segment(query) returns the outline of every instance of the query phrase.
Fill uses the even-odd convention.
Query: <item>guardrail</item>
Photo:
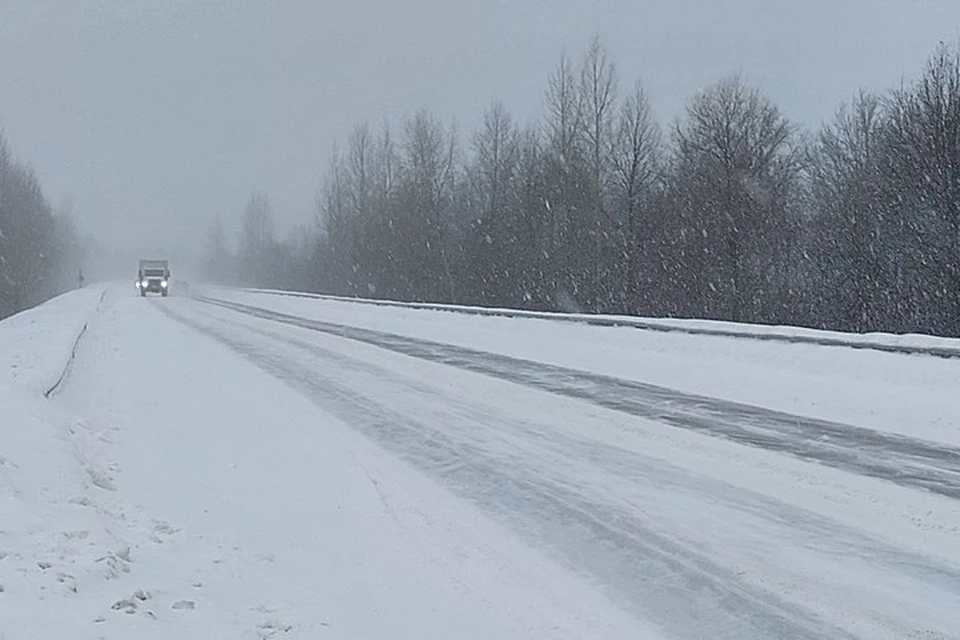
[[[578,313],[542,312],[502,308],[475,307],[435,303],[405,302],[257,288],[243,288],[237,290],[266,295],[305,298],[385,307],[444,312],[480,316],[535,319],[574,323],[605,327],[627,327],[651,331],[788,343],[848,348],[900,354],[933,356],[944,358],[960,358],[960,339],[945,338],[915,334],[908,335],[886,334],[848,334],[803,328],[739,324],[719,321],[641,318],[629,316],[597,315]]]

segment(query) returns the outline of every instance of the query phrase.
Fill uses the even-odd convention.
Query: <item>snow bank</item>
[[[488,518],[393,458],[278,380],[192,329],[173,321],[166,310],[190,302],[174,298],[146,301],[116,286],[102,299],[79,292],[0,324],[0,640],[83,638],[159,640],[163,639],[368,637],[555,638],[630,637],[643,626],[580,577],[533,552]],[[59,390],[45,399],[44,394],[59,378],[73,351],[77,353]],[[163,379],[163,395],[139,382],[151,374]]]
[[[346,419],[353,427],[498,517],[533,546],[552,550],[656,624],[670,637],[955,637],[958,589],[955,501],[791,457],[783,452],[754,448],[613,411],[373,345],[239,313],[217,306],[179,300],[183,305],[168,312],[209,333]],[[752,395],[757,403],[801,404],[812,400],[829,419],[859,408],[856,422],[918,432],[918,418],[941,418],[944,428],[926,424],[927,433],[947,437],[955,427],[958,360],[575,324],[535,319],[508,319],[229,291],[222,295],[289,314],[569,366],[658,379],[679,387],[711,387],[717,397]],[[801,610],[817,621],[807,633],[765,625],[762,601],[774,593],[779,613]],[[675,582],[687,567],[696,567],[697,579]],[[758,594],[747,607],[735,602],[744,593]],[[920,406],[937,395],[950,406]],[[909,408],[908,419],[900,421],[899,404]],[[650,637],[639,632],[608,637]],[[707,611],[714,596],[723,606]],[[799,424],[796,442],[808,438]],[[666,556],[672,567],[655,566]],[[670,541],[668,551],[653,539]],[[876,454],[864,447],[865,461]]]
[[[103,464],[102,450],[110,445],[106,434],[98,433],[82,420],[72,420],[55,409],[48,401],[10,385],[0,385],[0,569],[0,638],[68,638],[81,621],[95,620],[117,600],[111,581],[129,572],[131,551],[125,524],[115,497],[111,469]]]
[[[688,333],[698,335],[730,337],[866,349],[898,353],[911,353],[960,358],[960,339],[948,338],[918,334],[897,334],[875,333],[857,334],[780,325],[765,325],[694,319],[670,319],[598,314],[525,311],[507,308],[483,307],[430,303],[415,303],[314,294],[267,289],[243,289],[254,293],[318,299],[370,305],[436,311],[444,311],[484,316],[541,319],[610,327],[630,327],[647,330]]]
[[[104,289],[92,288],[71,292],[0,322],[0,638],[71,638],[80,622],[99,619],[128,589],[116,580],[128,574],[132,558],[129,540],[136,538],[125,519],[125,509],[116,494],[110,434],[65,412],[45,398],[63,381],[79,341],[103,297]]]
[[[10,384],[0,384],[0,640],[53,640],[81,638],[164,640],[170,638],[248,637],[259,640],[283,634],[284,628],[261,627],[258,634],[233,634],[231,619],[263,618],[263,614],[208,606],[206,611],[194,611],[202,582],[192,574],[191,563],[209,565],[219,551],[215,546],[179,541],[176,527],[152,517],[126,496],[120,465],[119,430],[113,425],[74,417],[55,403]]]
[[[81,449],[115,491],[96,486],[80,465],[71,486],[88,490],[110,515],[104,529],[117,534],[118,544],[106,544],[68,569],[47,569],[77,577],[78,594],[42,591],[14,572],[6,591],[26,594],[0,612],[0,636],[3,640],[43,638],[167,639],[248,638],[542,638],[659,637],[655,632],[637,633],[644,627],[584,579],[517,541],[513,533],[391,456],[284,382],[175,318],[173,314],[201,306],[178,297],[145,300],[112,288],[83,338],[67,382],[49,404],[79,413],[85,420],[61,423],[101,448]],[[31,577],[45,546],[20,544],[16,535],[9,544],[22,556],[14,570]],[[74,529],[67,512],[53,511],[37,526],[48,533]],[[96,574],[99,557],[121,557],[116,578]],[[141,382],[149,376],[162,380],[163,393]],[[71,633],[61,633],[59,617],[72,622]],[[43,612],[56,611],[57,621],[46,621]]]
[[[177,548],[176,529],[164,521],[153,518],[127,497],[121,476],[118,426],[74,413],[61,401],[60,392],[76,382],[73,368],[100,345],[87,344],[89,333],[112,313],[106,288],[90,288],[74,291],[0,322],[0,640],[64,639],[81,637],[162,639],[211,637],[231,612],[222,611],[194,612],[196,589],[174,559],[198,550]],[[270,637],[275,631],[264,628],[256,638]]]
[[[47,394],[56,387],[65,373],[78,340],[105,293],[105,288],[91,287],[66,293],[36,307],[24,311],[0,322],[0,385],[11,383],[34,394]]]
[[[741,339],[735,336],[699,335],[689,332],[647,331],[628,326],[600,326],[566,321],[558,314],[534,314],[513,318],[369,304],[305,296],[278,295],[220,288],[208,291],[212,297],[311,319],[449,344],[666,387],[683,392],[719,398],[799,415],[956,445],[960,444],[960,394],[960,358],[941,358],[868,349],[839,348],[818,343]],[[825,333],[796,329],[797,335]],[[943,339],[927,338],[938,343],[960,343]],[[883,337],[892,344],[896,336]]]

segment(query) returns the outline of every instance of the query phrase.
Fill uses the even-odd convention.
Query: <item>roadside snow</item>
[[[960,359],[888,353],[809,344],[787,344],[734,338],[658,332],[626,327],[599,327],[540,319],[486,317],[412,308],[384,307],[331,300],[292,297],[212,287],[206,292],[213,297],[313,319],[387,332],[660,385],[674,389],[954,445],[960,445]]]
[[[358,430],[508,525],[532,546],[547,549],[617,596],[617,602],[662,625],[670,638],[739,638],[748,637],[839,638],[953,637],[959,629],[953,613],[960,604],[960,556],[955,544],[960,518],[956,500],[794,458],[781,452],[740,445],[488,376],[329,334],[254,317],[211,304],[163,305],[166,314],[211,335],[346,419]],[[403,333],[411,328],[398,314],[392,332]],[[778,628],[772,608],[791,622]],[[555,351],[567,352],[568,342],[556,342]]]
[[[388,300],[355,298],[272,289],[246,288],[240,291],[352,304],[416,310],[443,311],[485,316],[577,322],[599,326],[615,326],[664,331],[681,332],[732,338],[757,338],[788,342],[823,344],[861,348],[929,350],[938,353],[960,356],[960,340],[922,334],[893,334],[876,332],[857,334],[782,325],[769,325],[695,319],[659,318],[598,314],[528,311],[496,307],[482,307],[434,303],[400,302]],[[222,288],[207,287],[209,291]]]
[[[115,493],[112,434],[71,415],[43,398],[66,372],[75,343],[99,305],[103,289],[89,288],[65,295],[0,322],[0,638],[70,638],[79,625],[100,619],[129,587],[126,580],[133,558],[130,541],[138,538],[135,524],[127,520],[126,509]]]
[[[514,383],[182,298],[141,300],[125,286],[77,291],[0,323],[0,639],[381,638],[550,638],[773,637],[960,638],[954,611],[960,606],[960,508],[956,500],[662,424]],[[217,295],[275,310],[668,386],[683,390],[955,443],[959,440],[958,361],[828,348],[575,325],[538,319],[477,318],[444,312],[377,307],[226,291]],[[42,397],[69,370],[55,395]]]
[[[117,286],[100,303],[77,295],[55,301],[56,313],[40,308],[19,317],[11,329],[0,323],[0,353],[19,370],[32,362],[34,374],[17,376],[23,385],[0,379],[0,639],[13,640],[76,638],[137,639],[280,638],[554,638],[661,637],[656,629],[621,610],[591,584],[516,540],[513,535],[277,380],[202,335],[166,318],[157,307],[177,300],[141,300]],[[71,330],[87,325],[65,385],[48,401],[41,396],[55,369],[40,365],[47,357],[67,361],[52,345],[72,349]]]
[[[89,287],[67,293],[38,306],[5,319],[0,324],[0,385],[10,383],[14,384],[31,394],[39,395],[47,392],[55,385],[67,366],[73,347],[89,318],[93,315],[104,293],[104,287]]]
[[[0,384],[0,408],[3,426],[0,436],[0,638],[68,638],[82,623],[90,623],[110,610],[111,603],[122,597],[132,558],[131,541],[136,539],[135,527],[124,520],[123,507],[114,494],[113,470],[109,465],[110,434],[100,433],[84,421],[72,419],[45,400]]]

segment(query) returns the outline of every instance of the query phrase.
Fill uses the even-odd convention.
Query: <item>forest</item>
[[[603,42],[595,38],[578,58],[563,56],[546,80],[541,118],[529,124],[518,123],[503,103],[492,102],[472,134],[465,136],[424,109],[407,117],[399,128],[358,123],[343,148],[333,154],[317,198],[316,226],[283,243],[274,239],[269,200],[262,192],[251,195],[233,255],[218,219],[210,229],[205,250],[209,277],[222,281],[363,297],[661,317],[691,317],[755,323],[786,324],[855,332],[884,331],[960,336],[960,58],[955,47],[940,45],[917,76],[884,94],[856,92],[818,132],[803,131],[758,87],[738,75],[722,78],[690,99],[683,114],[667,126],[655,120],[642,84],[624,84]]]
[[[0,319],[24,310],[72,287],[77,286],[83,249],[73,221],[66,211],[55,214],[44,194],[34,171],[14,157],[0,132]]]
[[[204,277],[215,282],[388,299],[658,317],[688,317],[854,331],[917,332],[960,337],[960,54],[956,46],[939,45],[919,72],[885,93],[855,92],[818,131],[806,131],[741,74],[722,78],[690,98],[683,113],[669,124],[657,121],[642,83],[624,82],[602,41],[596,37],[578,56],[563,55],[546,76],[541,113],[533,122],[519,123],[503,103],[494,100],[469,134],[422,108],[396,124],[360,122],[331,158],[317,194],[315,225],[279,240],[268,194],[252,192],[233,239],[219,217],[210,226],[203,247]],[[32,170],[16,160],[0,139],[0,318],[75,285],[81,248],[69,215],[54,215]]]

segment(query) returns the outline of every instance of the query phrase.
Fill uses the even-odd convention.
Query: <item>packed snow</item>
[[[960,360],[805,344],[781,343],[724,337],[638,330],[631,327],[595,327],[548,321],[542,317],[506,319],[404,307],[382,307],[337,300],[327,300],[214,288],[206,291],[213,297],[300,316],[442,342],[664,386],[674,389],[946,443],[960,444]],[[763,328],[725,323],[702,323],[709,326],[738,327],[746,336]],[[792,328],[791,333],[813,337],[845,335]],[[960,340],[931,339],[940,347],[960,348]],[[887,336],[880,342],[894,344],[903,337]],[[846,335],[846,339],[856,341],[862,337]],[[910,344],[922,347],[923,339]]]
[[[649,318],[619,315],[533,311],[493,307],[482,307],[437,303],[404,302],[378,299],[366,299],[269,289],[247,288],[243,292],[376,306],[433,311],[445,311],[490,317],[503,317],[573,322],[602,326],[628,327],[666,332],[725,337],[736,337],[794,343],[828,345],[900,353],[927,351],[943,357],[960,357],[960,344],[956,339],[917,334],[904,334],[872,333],[857,334],[790,326],[782,326],[680,318]]]
[[[960,444],[959,360],[573,324],[537,318],[486,317],[220,289],[204,290],[210,298],[284,315],[253,314],[194,298],[140,299],[127,284],[78,290],[0,323],[0,638],[704,638],[960,638],[960,502],[950,457]],[[820,419],[876,431],[881,441],[940,453],[941,492],[766,446],[755,446],[683,425],[707,421],[687,395],[797,415],[797,420]],[[676,391],[673,423],[561,390],[583,383],[640,382]],[[544,367],[536,385],[497,372],[520,360]],[[322,329],[328,326],[365,329],[353,339]],[[394,350],[365,335],[406,345]]]

